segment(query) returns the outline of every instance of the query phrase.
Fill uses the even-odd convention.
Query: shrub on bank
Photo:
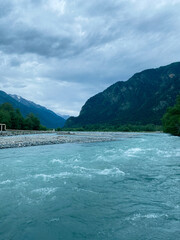
[[[165,114],[162,119],[163,125],[163,130],[165,133],[169,133],[173,135],[180,136],[180,94],[177,98],[176,104],[172,107],[168,108],[167,112]]]

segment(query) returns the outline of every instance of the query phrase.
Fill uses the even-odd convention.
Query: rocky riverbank
[[[97,142],[114,141],[120,138],[126,138],[135,137],[138,135],[135,133],[123,133],[91,132],[61,132],[57,133],[52,131],[48,133],[46,132],[41,132],[23,131],[19,132],[15,131],[13,132],[6,132],[7,136],[0,136],[0,149],[11,148],[15,148],[31,146],[46,145],[56,144],[69,143],[86,143]]]
[[[26,135],[12,136],[8,136],[0,137],[0,149],[9,148],[14,148],[31,146],[46,145],[56,144],[67,143],[78,143],[93,142],[112,141],[113,139],[114,138],[110,137],[91,136],[84,136],[67,134],[68,135],[61,135],[53,134],[55,135],[50,134],[47,134],[43,135]]]

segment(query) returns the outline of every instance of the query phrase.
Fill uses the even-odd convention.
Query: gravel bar
[[[81,143],[98,142],[109,141],[113,141],[114,139],[110,137],[88,136],[82,137],[73,135],[73,137],[70,135],[47,135],[49,134],[41,136],[40,135],[28,136],[29,135],[23,136],[18,136],[4,137],[0,137],[0,149],[11,148],[15,148],[31,146],[46,145],[56,144],[69,143]]]
[[[44,134],[38,134],[38,132],[35,134],[29,134],[22,133],[22,135],[17,135],[13,132],[11,136],[9,132],[9,134],[5,136],[0,135],[0,149],[11,148],[15,148],[32,146],[45,145],[59,144],[66,143],[85,143],[100,142],[115,141],[124,138],[131,138],[138,137],[137,133],[104,132],[62,132],[51,134],[50,133]]]

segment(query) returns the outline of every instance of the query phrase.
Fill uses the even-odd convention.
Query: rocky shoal
[[[83,137],[67,135],[49,135],[47,134],[42,136],[40,135],[34,135],[28,136],[30,135],[26,135],[20,136],[22,135],[16,136],[0,137],[0,149],[9,148],[15,148],[31,146],[46,145],[56,144],[69,143],[80,143],[97,142],[108,141],[112,141],[113,139],[112,137],[88,136]]]

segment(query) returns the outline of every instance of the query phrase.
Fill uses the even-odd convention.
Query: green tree
[[[13,112],[14,110],[13,106],[9,103],[4,103],[0,106],[0,110],[3,110],[9,112]]]
[[[6,124],[7,126],[7,128],[11,128],[11,117],[9,113],[9,112],[2,110],[0,110],[0,123]]]
[[[25,129],[30,130],[39,130],[40,128],[40,122],[38,118],[32,113],[28,114],[28,115],[25,120]]]
[[[177,98],[177,100],[176,104],[172,107],[168,108],[167,112],[165,114],[162,119],[163,127],[163,131],[167,133],[170,133],[177,136],[180,136],[180,94]]]
[[[12,117],[14,110],[11,104],[7,103],[5,103],[1,105],[0,108],[0,122],[6,124],[7,126],[7,128],[12,128]]]
[[[21,114],[19,109],[14,110],[16,111],[16,129],[24,129],[24,126],[25,122],[24,124],[25,121],[22,115]]]

